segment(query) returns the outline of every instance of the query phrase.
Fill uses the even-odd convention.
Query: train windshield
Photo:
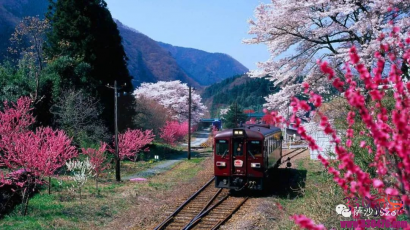
[[[244,148],[244,144],[242,139],[234,139],[233,142],[233,156],[242,156],[243,154]]]
[[[255,157],[261,157],[262,155],[262,146],[261,141],[248,141],[247,146],[248,153]]]
[[[228,154],[229,150],[229,144],[227,140],[217,140],[216,143],[216,155],[224,155],[224,156]]]

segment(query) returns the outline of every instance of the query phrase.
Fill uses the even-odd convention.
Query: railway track
[[[234,197],[230,195],[228,190],[215,188],[213,183],[214,179],[213,178],[196,192],[174,211],[170,216],[157,226],[154,230],[161,230],[165,229],[170,230],[207,229],[216,229],[228,220],[246,201],[248,197]]]

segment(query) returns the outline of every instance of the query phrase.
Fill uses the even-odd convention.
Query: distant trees
[[[113,131],[113,119],[114,98],[112,90],[107,88],[106,84],[113,84],[116,79],[118,85],[125,85],[122,90],[126,92],[131,92],[132,88],[131,78],[127,68],[127,59],[116,24],[112,18],[105,1],[101,0],[79,1],[77,0],[53,1],[47,17],[50,22],[52,29],[47,35],[46,53],[49,60],[55,60],[64,56],[80,60],[90,65],[91,69],[88,76],[79,83],[73,84],[76,88],[80,87],[85,89],[99,100],[103,107],[102,117],[109,126],[110,130]],[[128,102],[119,105],[127,105],[132,107],[132,96],[129,94],[121,96],[120,100]],[[121,114],[127,117],[131,116],[128,112],[132,113],[132,109],[123,109]],[[67,76],[64,71],[60,77],[64,79],[70,79],[70,75]]]
[[[156,83],[144,83],[133,92],[137,100],[142,97],[148,99],[153,100],[163,106],[168,110],[168,114],[174,119],[180,122],[185,122],[188,118],[188,98],[189,90],[187,84],[176,81],[164,82],[166,81],[160,81]],[[194,122],[198,122],[205,111],[207,107],[201,103],[201,96],[193,91],[192,94],[192,119]]]
[[[77,91],[73,90],[68,90],[63,92],[55,104],[51,107],[51,111],[54,116],[55,124],[66,131],[73,139],[75,144],[79,146],[86,146],[101,141],[105,141],[109,138],[108,131],[100,118],[101,110],[97,100],[91,96],[88,95],[82,90]]]
[[[136,106],[136,115],[134,118],[134,123],[137,128],[146,129],[152,129],[154,134],[159,138],[160,133],[160,129],[165,125],[166,121],[171,120],[171,116],[166,108],[158,102],[153,99],[151,99],[141,96],[136,100],[135,108]]]
[[[247,119],[247,115],[243,113],[243,110],[241,106],[236,103],[233,103],[229,108],[227,112],[222,118],[224,128],[236,128],[242,122],[244,125]]]
[[[262,105],[267,101],[263,98],[267,96],[271,93],[270,89],[270,85],[274,86],[269,80],[262,78],[249,78],[244,75],[225,79],[224,81],[214,84],[210,86],[205,89],[202,95],[203,99],[206,100],[212,97],[212,104],[210,108],[210,113],[212,117],[216,117],[219,108],[227,107],[236,101],[239,101],[244,108],[251,108],[255,110],[255,111],[262,107]],[[272,92],[278,91],[280,87],[271,87]]]
[[[128,158],[128,159],[136,161],[137,157],[137,154],[141,151],[143,147],[149,144],[153,141],[155,136],[152,132],[152,130],[146,130],[144,131],[136,129],[137,130],[131,130],[129,129],[123,133],[118,135],[118,147],[119,151],[120,159]]]
[[[27,96],[35,91],[34,82],[28,73],[28,68],[22,60],[17,67],[10,62],[6,62],[0,65],[0,101],[11,101],[15,102],[22,96]],[[0,108],[4,105],[0,104]]]
[[[161,128],[161,132],[160,136],[165,142],[166,143],[172,146],[175,145],[176,140],[177,141],[182,141],[184,137],[188,134],[188,122],[179,123],[178,121],[167,121],[165,125]]]
[[[12,34],[11,41],[14,46],[9,48],[9,51],[14,54],[20,55],[27,58],[30,68],[29,68],[32,75],[34,75],[35,83],[33,95],[33,99],[37,100],[40,88],[40,78],[41,72],[45,65],[45,61],[43,55],[43,46],[45,42],[46,36],[46,32],[50,27],[48,20],[42,20],[38,17],[25,17],[17,26],[14,33]]]

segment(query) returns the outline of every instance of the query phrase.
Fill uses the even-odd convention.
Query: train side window
[[[262,157],[262,145],[260,141],[248,141],[247,146],[247,150],[249,154],[249,152],[255,157]]]
[[[216,140],[216,155],[221,155],[219,156],[226,155],[229,153],[229,142],[226,140]]]
[[[233,156],[241,156],[243,155],[244,145],[243,140],[239,139],[235,139],[234,141],[233,139]]]

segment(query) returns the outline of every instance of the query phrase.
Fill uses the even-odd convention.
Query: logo
[[[340,206],[341,205],[336,206],[336,211],[341,210],[339,214],[343,214],[343,210],[346,208],[351,211],[351,214],[356,217],[359,216],[367,216],[365,217],[372,216],[376,217],[379,216],[395,216],[404,213],[404,206],[403,202],[399,196],[383,195],[376,195],[371,198],[365,197],[361,200],[356,197],[345,197],[346,205]]]
[[[344,205],[342,204],[340,204],[336,206],[336,212],[338,215],[342,215],[344,217],[350,217],[351,215],[351,210]]]
[[[243,165],[243,161],[241,160],[235,160],[234,162],[234,166],[237,167],[242,167]]]

